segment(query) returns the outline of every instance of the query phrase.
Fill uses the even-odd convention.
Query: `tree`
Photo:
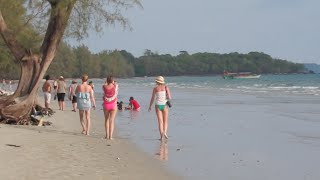
[[[20,80],[17,88],[13,95],[0,98],[0,118],[14,121],[18,124],[27,124],[30,116],[31,110],[36,102],[39,86],[48,68],[55,56],[59,44],[66,30],[66,35],[80,39],[88,35],[88,29],[92,28],[98,31],[102,31],[104,24],[113,24],[118,22],[125,27],[130,27],[127,20],[122,14],[122,9],[126,9],[137,5],[141,7],[139,0],[47,0],[0,0],[0,33],[3,40],[13,56],[12,60],[17,64],[19,64],[21,69]],[[15,31],[13,27],[7,25],[7,19],[11,15],[10,11],[17,7],[21,7],[22,5],[27,3],[25,12],[29,15],[21,19],[25,25],[34,27],[40,33],[45,32],[43,38],[42,44],[38,47],[32,47],[30,42],[34,42],[30,38],[25,45],[16,37],[19,30]]]

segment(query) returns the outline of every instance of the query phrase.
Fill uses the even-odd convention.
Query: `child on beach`
[[[140,104],[132,97],[130,97],[129,101],[129,105],[124,109],[128,110],[131,110],[140,111]]]
[[[123,110],[123,101],[119,101],[121,102],[117,102],[118,111],[119,110]]]

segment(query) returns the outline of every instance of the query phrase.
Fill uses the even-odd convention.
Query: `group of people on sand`
[[[83,75],[81,79],[81,84],[77,84],[77,82],[73,79],[67,91],[67,87],[63,75],[53,82],[54,94],[58,99],[59,109],[63,111],[65,108],[65,104],[64,99],[67,92],[72,103],[72,111],[76,112],[76,108],[79,110],[80,122],[82,129],[82,134],[89,135],[90,133],[90,112],[91,108],[96,109],[96,103],[94,95],[94,87],[92,81],[88,82],[88,75]],[[108,75],[105,82],[102,86],[103,94],[103,108],[105,120],[105,128],[106,134],[105,138],[111,140],[113,139],[113,135],[116,115],[118,110],[122,110],[122,106],[123,102],[118,102],[119,85],[114,79],[112,75]],[[155,110],[157,117],[160,136],[160,140],[167,139],[168,119],[169,108],[167,103],[171,98],[169,87],[165,85],[165,80],[161,75],[155,78],[156,85],[153,89],[149,107],[148,110],[150,111],[155,100]],[[46,114],[48,112],[51,96],[51,91],[50,76],[48,75],[44,77],[46,80],[42,88],[44,95]],[[139,103],[132,97],[129,98],[129,105],[124,109],[139,111],[141,107]]]

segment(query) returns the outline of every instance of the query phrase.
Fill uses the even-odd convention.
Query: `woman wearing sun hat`
[[[150,99],[149,111],[151,111],[152,104],[153,104],[155,98],[155,110],[157,117],[160,136],[160,140],[164,140],[162,139],[164,138],[168,139],[167,131],[168,127],[168,117],[169,109],[167,103],[167,101],[171,99],[171,95],[170,92],[169,87],[165,85],[165,81],[163,77],[159,76],[155,78],[156,85],[153,89],[151,100]]]
[[[66,89],[66,84],[63,76],[60,76],[58,81],[57,84],[56,94],[58,98],[59,109],[63,111],[65,106],[64,97],[65,99]]]

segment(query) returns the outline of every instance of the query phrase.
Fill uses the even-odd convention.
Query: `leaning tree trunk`
[[[2,119],[9,121],[13,121],[17,124],[27,124],[29,119],[32,108],[34,106],[37,95],[38,89],[37,82],[36,80],[40,78],[40,69],[39,56],[29,54],[29,56],[24,58],[21,62],[21,74],[19,83],[17,88],[14,94],[9,96],[3,97],[0,101],[0,115]]]
[[[36,55],[32,54],[31,50],[26,51],[17,41],[15,36],[11,30],[7,26],[0,10],[0,32],[3,39],[15,58],[15,60],[21,67],[21,74],[18,86],[14,94],[12,95],[0,98],[0,119],[8,121],[12,121],[17,124],[29,124],[31,110],[35,103],[37,98],[39,86],[45,74],[55,55],[56,50],[64,33],[70,14],[76,0],[50,0],[51,12],[47,30],[40,51],[40,55]]]

